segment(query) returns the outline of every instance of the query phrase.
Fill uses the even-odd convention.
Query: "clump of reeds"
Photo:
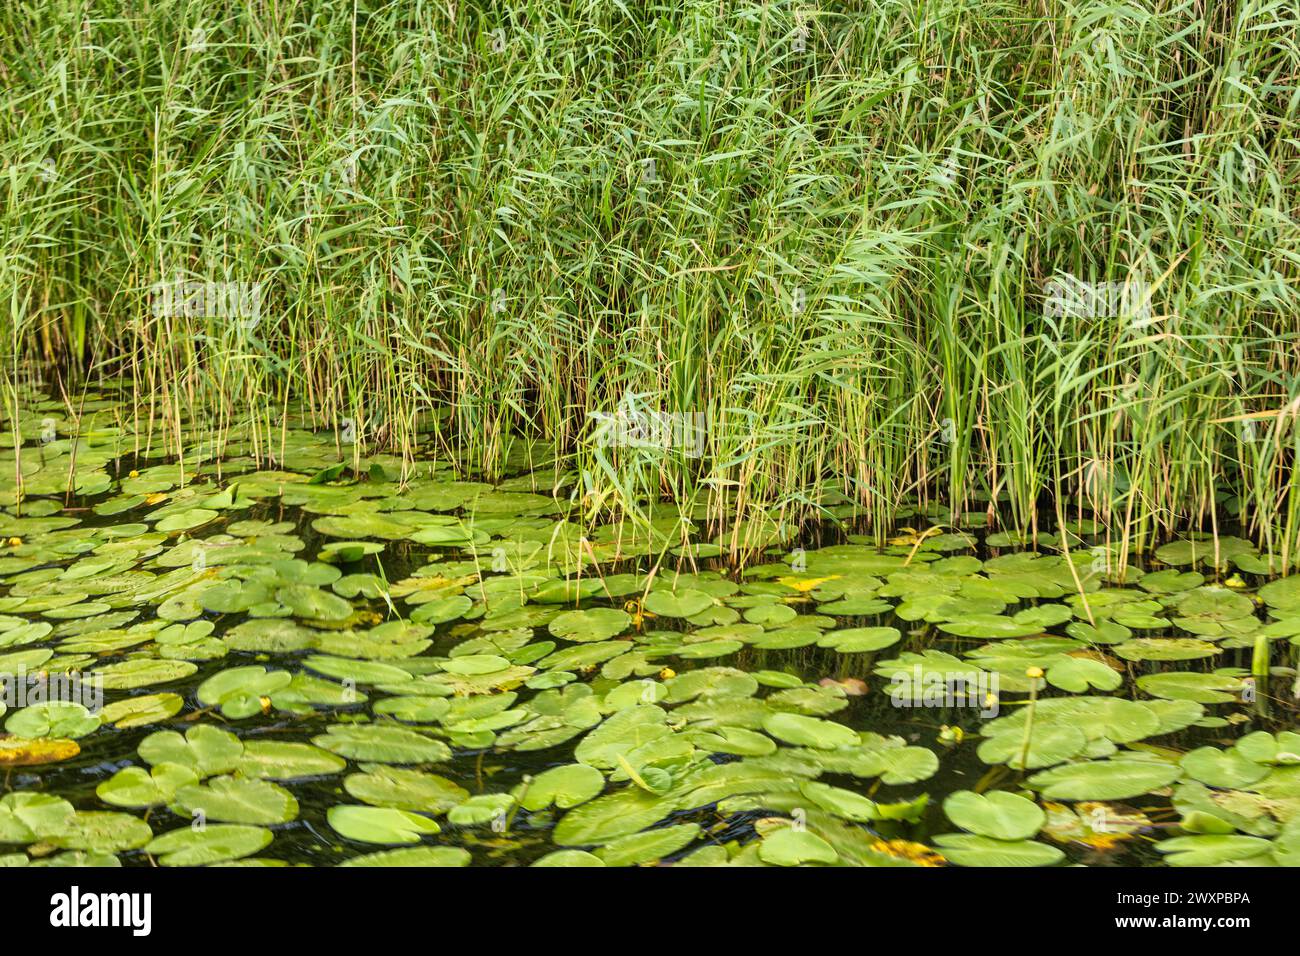
[[[632,509],[663,493],[720,515],[811,514],[833,494],[859,503],[878,527],[912,497],[959,512],[1001,500],[1013,524],[1035,531],[1040,513],[1096,514],[1126,548],[1189,524],[1213,530],[1239,521],[1278,554],[1293,554],[1300,528],[1297,482],[1297,110],[1300,70],[1294,8],[1284,0],[1018,3],[999,0],[863,0],[821,8],[796,2],[422,4],[308,0],[270,7],[242,2],[15,0],[0,9],[0,283],[7,323],[0,354],[11,385],[24,362],[51,363],[78,389],[124,375],[143,440],[170,448],[202,436],[250,435],[255,454],[273,460],[291,408],[306,408],[305,424],[353,430],[352,449],[432,453],[499,475],[516,436],[553,440],[590,508]],[[629,404],[709,420],[700,454],[593,443],[591,415]],[[173,281],[259,283],[260,317],[152,307],[150,290]],[[1062,277],[1094,290],[1090,304],[1053,307],[1051,282]]]

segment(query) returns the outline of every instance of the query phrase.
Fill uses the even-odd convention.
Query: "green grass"
[[[1238,521],[1288,561],[1300,541],[1297,220],[1298,17],[1293,2],[885,0],[816,6],[788,2],[508,3],[10,0],[0,13],[0,285],[6,382],[33,360],[63,369],[71,395],[125,375],[141,430],[165,447],[252,429],[259,454],[273,457],[290,402],[304,402],[316,427],[356,422],[357,448],[439,454],[499,474],[514,435],[554,440],[590,509],[631,510],[660,493],[719,515],[808,515],[839,494],[863,505],[878,529],[910,498],[960,513],[999,498],[1016,526],[1095,513],[1124,547],[1143,547],[1174,527],[1220,528]],[[593,445],[588,411],[610,411],[629,394],[650,408],[712,415],[703,458]],[[263,283],[262,319],[250,335],[220,318],[153,316],[148,289],[173,277]],[[1043,287],[1056,274],[1150,287],[1150,322],[1129,315],[1043,318]]]

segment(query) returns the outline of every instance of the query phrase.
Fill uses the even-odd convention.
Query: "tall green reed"
[[[423,453],[491,477],[506,472],[521,438],[551,442],[589,514],[640,512],[664,494],[696,517],[803,517],[851,501],[882,531],[906,501],[953,514],[992,507],[1031,535],[1042,517],[1096,516],[1124,548],[1141,548],[1177,527],[1245,527],[1287,563],[1297,554],[1297,356],[1297,17],[1285,0],[1109,2],[961,0],[867,0],[823,7],[794,3],[466,3],[295,0],[273,5],[183,0],[18,0],[1,11],[0,292],[4,293],[6,408],[16,419],[19,367],[47,362],[77,390],[126,381],[140,444],[184,455],[195,442],[247,435],[257,458],[276,462],[289,426],[336,428],[342,455],[391,448],[410,460]],[[594,443],[591,412],[611,412],[632,397],[645,409],[709,416],[703,455]],[[154,313],[149,289],[174,280],[260,282],[264,298],[254,327],[222,315]],[[1060,276],[1141,296],[1108,310],[1048,308],[1049,282]]]

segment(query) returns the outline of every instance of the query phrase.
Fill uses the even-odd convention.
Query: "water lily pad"
[[[91,733],[100,726],[100,717],[89,713],[84,705],[70,701],[51,701],[27,706],[11,714],[5,721],[5,730],[12,734],[28,739],[62,737],[75,739]]]
[[[411,620],[418,623],[438,624],[455,620],[465,615],[473,607],[473,600],[463,595],[452,595],[438,598],[420,604],[410,616]]]
[[[778,866],[832,865],[838,862],[839,856],[833,846],[821,837],[805,829],[797,829],[793,827],[783,827],[764,836],[759,847],[759,856],[766,863]]]
[[[1117,744],[1133,742],[1156,734],[1160,727],[1160,719],[1152,710],[1141,703],[1113,697],[1088,696],[1044,699],[1037,702],[1034,719],[1035,725],[1052,726],[1071,726],[1079,729],[1091,740],[1105,739]],[[1022,734],[1028,717],[1028,710],[1023,708],[1010,715],[1001,717],[984,725],[983,732],[987,735]]]
[[[1153,695],[1173,700],[1183,700],[1204,703],[1224,703],[1232,701],[1245,685],[1239,677],[1218,674],[1180,671],[1143,675],[1137,679],[1137,687]]]
[[[974,614],[965,616],[960,620],[938,624],[939,628],[947,633],[965,637],[986,638],[1010,638],[1030,636],[1041,632],[1044,628],[1034,621],[1022,622],[1010,618],[989,614]]]
[[[1251,836],[1210,834],[1178,837],[1158,842],[1155,847],[1160,853],[1168,854],[1168,863],[1173,866],[1211,866],[1238,861],[1250,862],[1260,857],[1273,847],[1270,841]]]
[[[929,749],[922,747],[899,747],[897,748],[881,748],[872,753],[868,762],[879,767],[878,775],[882,783],[889,785],[900,785],[918,782],[929,778],[939,769],[939,758]]]
[[[1115,645],[1112,649],[1115,654],[1127,660],[1136,661],[1152,660],[1159,661],[1192,660],[1212,656],[1223,652],[1217,647],[1206,641],[1190,638],[1166,639],[1162,638],[1142,638],[1128,641]]]
[[[595,854],[607,866],[628,866],[654,862],[679,851],[695,840],[700,832],[700,826],[694,822],[645,831],[614,840],[597,850]]]
[[[552,805],[562,809],[569,809],[596,797],[605,787],[605,776],[594,767],[583,764],[569,764],[548,769],[534,778],[527,786],[519,800],[522,807],[530,811],[542,810]]]
[[[1088,738],[1079,728],[1065,724],[1039,724],[1033,726],[1027,743],[1022,730],[993,734],[979,744],[977,753],[981,760],[989,764],[1005,763],[1013,769],[1034,769],[1052,766],[1081,754],[1088,745]]]
[[[588,733],[576,747],[574,755],[578,762],[602,769],[612,769],[618,766],[618,757],[659,738],[670,735],[672,731],[666,725],[667,712],[655,705],[640,705],[619,711],[607,718],[600,726]]]
[[[788,623],[796,618],[798,613],[794,607],[771,600],[766,603],[757,603],[744,609],[743,616],[746,621],[770,628],[777,627]]]
[[[346,838],[370,843],[389,844],[402,844],[417,843],[423,836],[439,833],[441,828],[433,819],[408,811],[384,807],[339,805],[331,808],[326,815],[332,828]]]
[[[1114,690],[1122,684],[1122,677],[1120,673],[1098,660],[1084,657],[1069,657],[1054,664],[1047,670],[1046,679],[1051,685],[1073,693],[1082,693],[1093,688],[1100,690]]]
[[[262,827],[221,824],[215,824],[197,828],[188,826],[159,835],[145,846],[145,852],[157,857],[163,866],[199,866],[251,856],[271,843],[273,838],[272,832]]]
[[[683,618],[693,616],[700,613],[713,604],[713,598],[701,591],[688,588],[676,591],[671,591],[664,589],[656,589],[646,596],[643,603],[644,609],[658,616]]]
[[[934,842],[949,861],[963,867],[1030,867],[1051,866],[1061,861],[1065,856],[1060,849],[1046,844],[1027,840],[1014,841],[1000,840],[974,834],[947,834],[934,837]]]
[[[244,621],[227,631],[221,638],[231,650],[282,653],[308,649],[315,646],[318,637],[317,633],[293,621],[263,618]]]
[[[292,794],[278,785],[262,780],[225,776],[211,778],[206,783],[183,786],[176,790],[173,808],[176,813],[227,823],[268,825],[289,822],[297,817],[298,803]]]
[[[109,804],[120,807],[141,808],[164,805],[170,802],[178,789],[198,782],[199,776],[188,767],[178,764],[162,763],[149,770],[133,766],[118,771],[114,776],[98,785],[95,792],[100,799]]]
[[[158,731],[143,739],[138,748],[139,756],[152,766],[164,764],[178,764],[192,770],[200,777],[231,772],[236,768],[244,750],[243,745],[233,733],[206,724],[198,724],[188,729],[184,736],[174,731]]]
[[[105,690],[124,690],[155,685],[185,678],[195,673],[198,669],[196,665],[187,661],[136,659],[107,665],[93,670],[87,675],[90,679],[99,681]]]
[[[69,802],[52,794],[17,791],[0,797],[0,843],[29,844],[63,830],[71,821],[75,811]]]
[[[1271,607],[1283,611],[1300,611],[1300,575],[1290,575],[1272,581],[1262,586],[1258,592],[1258,597]]]
[[[1059,800],[1112,800],[1136,797],[1167,786],[1179,778],[1182,772],[1178,766],[1151,760],[1125,759],[1111,759],[1064,764],[1038,773],[1029,778],[1028,785],[1040,791],[1045,798]]]
[[[190,530],[215,519],[220,516],[218,512],[202,508],[192,508],[167,515],[158,521],[155,526],[155,530],[167,533]]]
[[[353,612],[352,605],[342,597],[313,586],[299,584],[279,589],[275,595],[276,600],[289,609],[295,617],[309,620],[324,621],[344,621],[351,617]]]
[[[469,798],[469,792],[445,777],[404,768],[369,765],[366,773],[349,775],[344,782],[345,789],[352,796],[370,805],[435,814],[445,813]]]
[[[487,793],[472,796],[462,802],[448,812],[448,821],[461,826],[478,826],[491,823],[504,822],[516,803],[511,794]]]
[[[1210,746],[1204,746],[1184,754],[1181,763],[1184,772],[1191,778],[1213,787],[1226,788],[1245,788],[1269,775],[1270,767],[1252,761],[1235,748],[1225,750]]]
[[[631,623],[631,617],[624,611],[612,608],[591,608],[582,610],[567,611],[556,616],[549,624],[549,632],[558,638],[580,642],[607,640],[623,632]]]
[[[901,638],[901,631],[892,627],[869,627],[865,628],[853,628],[831,631],[820,637],[817,642],[818,646],[830,648],[841,653],[866,653],[884,649],[897,643]]]
[[[858,822],[863,822],[880,819],[878,804],[868,798],[849,790],[814,781],[806,781],[800,785],[800,793],[822,809],[843,819]]]
[[[379,852],[356,857],[338,865],[345,867],[463,867],[471,862],[471,853],[461,847],[429,846],[419,846]]]
[[[305,659],[305,665],[322,674],[344,681],[351,681],[355,684],[394,684],[409,680],[413,676],[410,671],[395,664],[376,661],[363,661],[323,655],[314,655]]]
[[[1281,731],[1275,735],[1264,731],[1258,731],[1244,736],[1237,741],[1233,748],[1242,756],[1255,763],[1279,765],[1293,765],[1300,764],[1300,733]]]
[[[451,674],[467,676],[478,676],[500,672],[510,668],[510,662],[506,659],[497,655],[483,654],[474,654],[454,658],[444,664],[444,670]]]
[[[597,797],[566,812],[553,831],[553,842],[560,847],[603,844],[639,831],[661,820],[678,806],[675,800],[654,795],[635,787]]]
[[[368,725],[331,725],[325,734],[314,737],[312,742],[321,748],[355,760],[403,764],[440,762],[450,758],[451,750],[446,744],[410,729],[394,726]]]
[[[232,719],[241,719],[260,712],[264,707],[262,699],[289,685],[293,677],[286,671],[278,670],[268,671],[259,664],[225,669],[209,678],[198,687],[197,696],[202,703],[212,706],[219,706],[223,714]]]
[[[78,811],[55,832],[47,837],[46,842],[63,849],[71,849],[113,853],[142,847],[149,842],[153,834],[147,823],[129,814],[111,811]]]
[[[606,865],[600,857],[586,851],[567,850],[557,850],[547,854],[530,865],[534,867],[559,867],[563,868],[578,867],[602,867]]]
[[[127,698],[104,706],[98,715],[103,723],[111,723],[118,729],[128,729],[146,725],[168,719],[180,711],[183,705],[183,699],[180,695],[172,693],[160,693]]]
[[[776,743],[768,736],[744,728],[722,726],[707,730],[694,730],[689,733],[689,741],[694,747],[714,753],[759,757],[775,753],[778,749]]]
[[[858,734],[844,725],[804,715],[776,712],[763,720],[763,729],[781,741],[797,746],[804,746],[825,750],[852,746],[860,742]]]
[[[1039,831],[1046,819],[1044,811],[1032,801],[1018,795],[1000,791],[980,794],[965,790],[952,793],[944,800],[944,812],[954,824],[977,835],[1005,841],[1027,840]]]

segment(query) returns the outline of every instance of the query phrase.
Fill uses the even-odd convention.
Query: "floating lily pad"
[[[11,734],[28,739],[62,737],[75,739],[91,733],[100,726],[100,717],[89,713],[84,704],[68,701],[53,701],[46,703],[32,704],[11,714],[5,721],[5,729]]]
[[[146,725],[168,719],[180,711],[183,705],[183,699],[180,695],[172,693],[159,693],[128,698],[104,706],[98,716],[103,723],[111,723],[118,729],[127,729]]]
[[[1046,820],[1044,811],[1032,801],[1014,794],[998,791],[982,794],[961,790],[951,794],[944,800],[943,809],[949,819],[958,826],[977,835],[1003,841],[1026,840],[1035,835]]]
[[[350,795],[370,805],[435,814],[445,813],[469,798],[469,793],[457,784],[441,776],[403,768],[371,765],[367,773],[349,775],[344,782],[345,788]]]
[[[1189,777],[1213,787],[1228,788],[1245,788],[1269,775],[1270,767],[1252,761],[1235,749],[1222,750],[1212,746],[1204,746],[1191,751],[1184,755],[1181,761],[1182,768]]]
[[[184,736],[174,731],[158,731],[143,739],[138,748],[139,756],[152,766],[164,764],[177,764],[190,769],[201,777],[231,772],[236,768],[243,753],[243,745],[233,733],[206,724],[198,724],[188,729]]]
[[[145,846],[145,852],[157,857],[163,866],[198,866],[239,859],[256,853],[271,843],[274,837],[271,831],[261,827],[236,825],[216,824],[197,828],[188,826],[159,835]]]
[[[603,844],[639,831],[657,822],[676,809],[676,800],[657,796],[634,787],[595,798],[567,811],[553,831],[553,842],[559,846],[578,846]]]
[[[96,795],[106,803],[119,807],[140,808],[164,805],[170,802],[178,789],[198,782],[199,776],[190,768],[177,764],[162,763],[149,770],[134,766],[124,768],[96,788]]]
[[[559,638],[581,642],[606,640],[623,632],[631,624],[631,617],[623,611],[611,608],[591,608],[583,610],[568,611],[558,615],[549,624],[550,633]]]
[[[1249,862],[1259,858],[1273,847],[1270,841],[1255,837],[1236,835],[1212,835],[1181,836],[1158,842],[1155,848],[1160,852],[1168,855],[1168,863],[1173,866],[1210,866],[1239,861]]]
[[[195,784],[179,787],[174,794],[173,809],[178,813],[226,823],[269,825],[288,822],[296,818],[299,804],[290,792],[275,784],[262,780],[223,776],[213,778],[202,784]]]
[[[765,836],[760,844],[759,855],[764,862],[778,866],[833,865],[839,861],[838,854],[832,845],[819,836],[804,829],[796,829],[792,827],[783,827]]]
[[[1183,700],[1204,703],[1225,703],[1234,700],[1245,685],[1240,678],[1224,675],[1180,671],[1143,675],[1137,679],[1137,687],[1153,695],[1173,700]]]
[[[902,636],[898,629],[890,627],[872,627],[868,628],[852,628],[828,632],[817,640],[818,646],[827,647],[842,653],[858,653],[871,652],[887,648],[900,641]]]
[[[553,805],[561,809],[569,809],[596,797],[605,787],[605,776],[594,767],[581,764],[571,764],[548,769],[530,781],[519,800],[524,809],[532,811],[541,810]]]
[[[258,779],[288,780],[337,773],[346,767],[346,761],[331,753],[308,744],[284,741],[251,740],[245,743],[243,750],[235,769],[240,776]]]
[[[1079,728],[1065,724],[1035,724],[1026,741],[1023,729],[991,735],[979,745],[977,753],[981,760],[989,764],[1004,763],[1014,769],[1036,769],[1055,765],[1081,754],[1088,745],[1088,738]]]
[[[105,690],[125,690],[165,683],[189,677],[197,671],[197,665],[186,661],[137,659],[103,666],[89,673],[89,678],[99,681]]]
[[[643,605],[645,610],[659,616],[684,618],[698,614],[713,604],[713,598],[701,591],[687,588],[677,591],[671,591],[664,589],[656,589],[646,596]]]
[[[65,829],[72,821],[75,811],[68,801],[51,794],[17,791],[0,797],[0,843],[28,844],[53,835]]]
[[[365,806],[334,806],[327,813],[328,822],[332,828],[346,838],[363,842],[385,844],[400,844],[417,843],[423,836],[440,833],[440,826],[430,818],[411,812],[392,808]]]
[[[314,737],[313,742],[316,746],[355,760],[405,764],[440,762],[451,758],[451,749],[442,742],[406,728],[371,725],[331,725],[325,734]]]
[[[1045,798],[1059,800],[1112,800],[1136,797],[1167,786],[1179,778],[1182,772],[1178,766],[1158,761],[1129,759],[1087,761],[1065,764],[1038,773],[1029,778],[1028,785],[1041,791]]]
[[[763,729],[783,742],[798,746],[805,746],[823,750],[852,746],[859,742],[858,734],[842,724],[797,714],[778,713],[768,716],[763,722]]]
[[[419,846],[386,851],[358,856],[339,865],[343,867],[396,867],[400,868],[419,867],[465,867],[471,862],[471,854],[465,849],[458,847]]]
[[[1028,840],[1012,841],[1000,840],[974,834],[947,834],[934,837],[934,842],[946,858],[959,866],[972,867],[1030,867],[1051,866],[1065,858],[1061,849],[1042,843]]]
[[[46,838],[46,842],[60,848],[112,853],[139,848],[150,841],[152,832],[148,824],[136,817],[125,813],[110,811],[78,811],[57,830]]]

